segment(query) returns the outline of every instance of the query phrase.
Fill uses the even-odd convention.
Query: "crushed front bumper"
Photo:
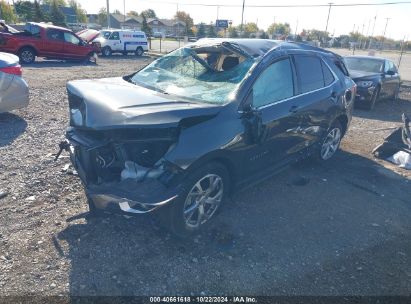
[[[166,205],[171,203],[178,198],[180,191],[180,187],[166,187],[160,180],[147,178],[139,182],[132,179],[128,179],[116,182],[109,182],[98,184],[91,184],[88,182],[87,173],[80,161],[78,153],[79,147],[74,144],[70,143],[69,153],[71,161],[76,170],[83,184],[87,196],[96,209],[107,211],[107,212],[134,215],[148,213],[152,212]]]
[[[89,198],[97,209],[99,209],[115,213],[142,214],[151,212],[172,202],[178,197],[178,189],[171,189],[166,187],[160,182],[154,179],[141,182],[138,182],[129,179],[115,183],[106,183],[99,185],[91,185],[86,188],[86,192]]]
[[[372,99],[372,97],[376,88],[375,86],[365,87],[358,87],[357,85],[357,89],[355,101],[358,104],[356,105],[360,105],[363,103],[369,103]]]

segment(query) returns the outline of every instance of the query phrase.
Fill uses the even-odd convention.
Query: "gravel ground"
[[[112,59],[101,59],[96,67],[56,62],[40,62],[24,69],[24,76],[30,86],[30,107],[0,116],[0,190],[9,195],[0,199],[0,295],[188,295],[192,294],[303,295],[411,295],[411,173],[372,158],[370,151],[391,132],[387,128],[400,126],[400,114],[404,111],[411,113],[411,86],[403,87],[400,101],[380,103],[373,112],[356,110],[351,127],[343,142],[341,150],[334,159],[324,164],[305,161],[250,189],[236,194],[224,207],[212,226],[192,240],[178,240],[156,225],[152,217],[126,218],[114,216],[86,220],[86,200],[79,181],[76,177],[62,172],[67,156],[53,163],[53,156],[68,124],[65,85],[71,79],[119,76],[132,72],[152,59],[119,56]]]

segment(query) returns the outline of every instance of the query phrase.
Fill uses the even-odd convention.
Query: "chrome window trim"
[[[331,72],[334,78],[334,80],[330,85],[317,89],[308,92],[297,94],[299,95],[292,96],[292,97],[277,101],[271,103],[266,105],[255,108],[252,109],[259,110],[264,109],[269,107],[275,105],[285,102],[286,102],[295,98],[303,96],[320,91],[326,89],[327,89],[335,85],[338,81],[339,80],[337,76],[334,72],[330,67],[327,62],[324,61],[322,57],[318,58],[324,63]]]

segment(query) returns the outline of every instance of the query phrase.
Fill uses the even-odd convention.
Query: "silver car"
[[[27,84],[22,77],[22,69],[19,63],[19,59],[17,56],[7,53],[0,52],[0,113],[10,111],[16,109],[27,107],[29,100],[29,90]]]

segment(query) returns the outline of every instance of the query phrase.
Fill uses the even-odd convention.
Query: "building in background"
[[[185,22],[172,19],[147,18],[147,23],[150,27],[153,33],[160,33],[164,36],[170,35],[181,36],[185,36]],[[122,14],[110,14],[110,24],[112,28],[137,30],[140,31],[142,27],[143,18],[139,16],[126,16],[126,17]],[[88,14],[87,16],[89,24],[94,24],[98,23],[98,14]]]

